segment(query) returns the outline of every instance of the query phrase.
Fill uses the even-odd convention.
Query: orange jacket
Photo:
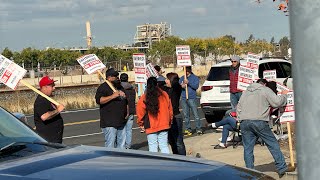
[[[149,119],[150,123],[150,128],[146,129],[146,134],[150,134],[156,132],[162,131],[170,128],[173,117],[173,111],[171,102],[169,97],[167,93],[161,90],[161,94],[162,93],[159,97],[159,109],[158,116],[156,117],[150,114],[148,114]],[[143,94],[140,98],[137,104],[136,110],[137,118],[137,123],[140,127],[143,126],[143,122],[142,118],[143,118],[146,112],[146,106],[144,102],[147,95]]]

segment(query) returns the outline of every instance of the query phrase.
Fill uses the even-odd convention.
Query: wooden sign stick
[[[292,167],[295,167],[294,163],[293,150],[292,140],[291,131],[291,126],[290,122],[287,122],[288,137],[289,143],[290,158],[290,162]]]
[[[111,82],[107,80],[105,76],[104,76],[100,70],[97,71],[98,73],[104,80],[109,86],[112,90],[114,92],[116,92],[117,91]]]
[[[31,85],[25,81],[24,80],[20,80],[20,82],[29,88],[45,98],[52,103],[58,106],[59,105],[60,105],[59,103],[43,93]]]
[[[186,98],[188,101],[188,87],[187,83],[185,88],[186,92]],[[185,75],[184,79],[187,79],[186,66],[184,66],[184,77]]]

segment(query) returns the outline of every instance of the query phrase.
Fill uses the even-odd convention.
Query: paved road
[[[62,113],[64,120],[65,125],[63,142],[68,145],[79,144],[98,146],[104,146],[104,138],[99,125],[100,121],[99,120],[99,109],[97,108],[95,109],[91,109],[70,111],[66,111]],[[145,133],[140,133],[140,130],[134,120],[133,128],[132,147],[134,149],[147,150],[147,139]],[[198,107],[198,111],[203,125],[204,127],[205,120],[204,115],[200,107]],[[33,127],[33,116],[27,116],[29,124]],[[195,127],[194,118],[191,112],[191,124],[193,128]]]

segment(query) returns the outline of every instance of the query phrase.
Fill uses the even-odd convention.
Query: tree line
[[[171,63],[175,63],[175,49],[176,45],[189,45],[191,50],[192,60],[195,54],[204,57],[212,54],[216,61],[218,57],[225,56],[230,56],[234,54],[240,55],[248,52],[259,53],[267,56],[288,57],[288,52],[287,50],[290,46],[290,40],[286,36],[280,39],[279,42],[275,42],[273,36],[270,41],[263,39],[257,39],[251,34],[245,42],[237,42],[235,37],[228,35],[217,37],[218,38],[189,38],[184,40],[176,36],[171,36],[159,42],[153,42],[152,47],[144,52],[149,60],[153,62],[160,62],[160,64]],[[44,50],[40,50],[29,47],[25,48],[21,51],[13,51],[6,47],[1,54],[12,60],[20,65],[24,64],[26,69],[36,68],[39,62],[42,68],[43,67],[64,66],[77,65],[76,59],[84,54],[77,51],[72,51],[63,49],[49,48]],[[83,53],[88,54],[94,53],[108,66],[116,67],[115,65],[119,66],[119,61],[122,65],[120,69],[125,65],[132,67],[132,54],[140,52],[136,49],[126,51],[121,49],[117,49],[110,47],[101,47],[103,48],[93,47]]]

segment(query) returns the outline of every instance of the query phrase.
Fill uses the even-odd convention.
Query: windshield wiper
[[[36,142],[30,142],[30,144],[33,144],[46,146],[59,149],[62,148],[68,147],[65,145],[57,143],[45,142],[40,142],[34,141]]]
[[[11,154],[19,151],[26,148],[26,144],[25,143],[15,142],[11,142],[13,143],[9,143],[8,145],[3,146],[0,150],[0,154],[9,154],[7,153]]]
[[[26,148],[26,145],[29,144],[41,145],[45,146],[59,149],[61,148],[65,148],[66,146],[66,145],[55,143],[44,142],[40,142],[34,141],[36,142],[15,142],[9,143],[9,144],[4,146],[0,149],[0,153],[3,153],[10,150],[11,151],[10,149],[15,152],[18,151],[22,150],[22,149]]]

